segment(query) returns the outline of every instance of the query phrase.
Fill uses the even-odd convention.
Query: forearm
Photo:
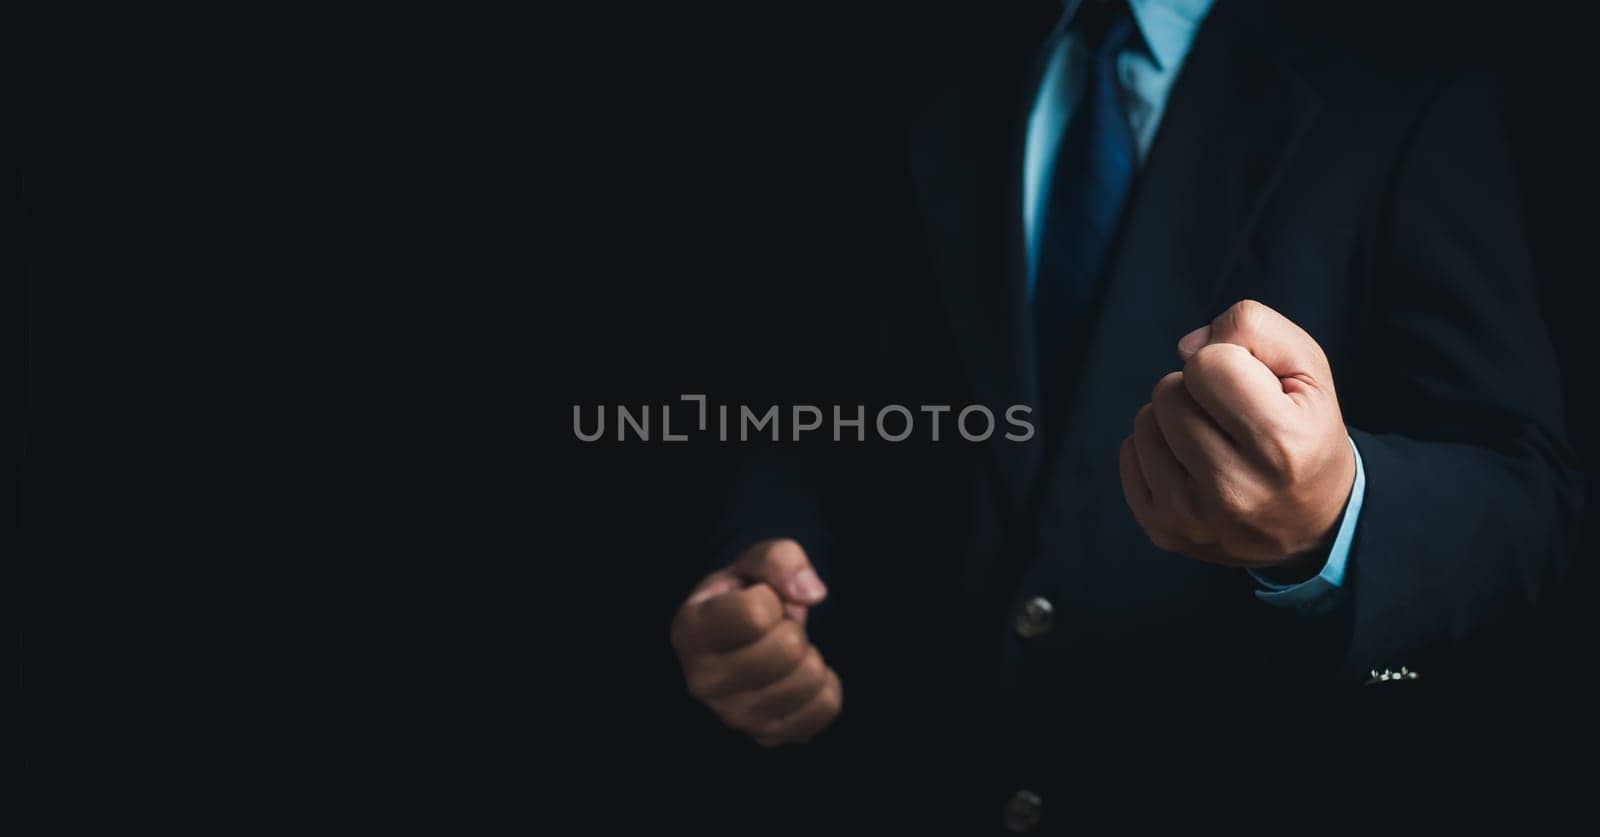
[[[799,446],[763,445],[744,450],[730,479],[727,493],[712,538],[708,571],[725,566],[752,543],[769,538],[792,538],[803,546],[820,572],[825,571],[828,552],[827,533],[817,495],[814,458]]]

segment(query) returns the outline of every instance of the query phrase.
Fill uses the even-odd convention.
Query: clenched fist
[[[1342,514],[1355,480],[1355,460],[1339,408],[1328,360],[1319,345],[1298,326],[1267,306],[1248,300],[1233,305],[1211,323],[1181,338],[1178,348],[1185,367],[1162,378],[1135,417],[1133,434],[1120,445],[1120,470],[1126,500],[1139,524],[1158,548],[1206,561],[1266,571],[1294,581],[1313,574]]]
[[[671,627],[671,638],[678,655],[689,691],[730,727],[747,734],[764,747],[807,741],[832,723],[842,707],[842,687],[839,679],[808,639],[805,628],[806,610],[822,601],[827,592],[798,543],[789,539],[763,541],[747,549],[732,565],[703,579],[679,609]]]

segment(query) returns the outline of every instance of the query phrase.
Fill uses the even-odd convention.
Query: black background
[[[903,3],[605,7],[502,18],[457,13],[113,15],[36,20],[20,31],[3,303],[15,402],[6,415],[18,524],[11,539],[24,775],[56,817],[141,813],[206,822],[307,821],[311,811],[333,823],[506,822],[524,830],[566,813],[606,827],[714,818],[779,773],[742,773],[754,753],[687,701],[665,638],[668,620],[695,575],[733,449],[712,444],[578,443],[571,431],[572,404],[666,404],[684,392],[759,403],[776,373],[828,348],[816,314],[849,298],[833,265],[850,256],[854,229],[841,198],[856,181],[865,78],[908,51],[955,48],[983,11]],[[1429,60],[1448,56],[1501,67],[1512,85],[1531,236],[1566,380],[1571,435],[1592,474],[1597,454],[1588,362],[1594,173],[1591,79],[1581,28],[1559,6],[1470,11],[1453,4],[1341,6],[1343,25]],[[1581,753],[1591,731],[1592,536],[1543,626],[1494,695],[1425,695],[1399,707],[1367,706],[1360,721],[1413,763],[1504,769],[1491,743],[1517,742],[1519,771]]]

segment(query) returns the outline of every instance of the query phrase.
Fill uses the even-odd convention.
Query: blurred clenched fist
[[[732,565],[703,579],[676,613],[670,633],[690,692],[728,726],[745,733],[766,748],[808,740],[831,724],[842,708],[842,687],[839,679],[807,637],[805,625],[806,610],[822,601],[827,592],[799,544],[790,539],[761,541],[744,552]]]
[[[1293,581],[1314,574],[1352,490],[1356,465],[1324,351],[1305,331],[1269,307],[1247,299],[1232,306],[1212,322],[1181,338],[1178,349],[1185,367],[1162,378],[1134,419],[1133,434],[1120,445],[1120,469],[1126,500],[1139,524],[1157,547],[1205,561],[1266,571]]]

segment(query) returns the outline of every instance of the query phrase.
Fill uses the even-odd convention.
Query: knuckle
[[[728,722],[729,726],[748,735],[753,736],[761,735],[771,720],[765,713],[748,710],[739,713]]]
[[[785,663],[791,665],[798,665],[804,658],[810,649],[810,645],[803,628],[797,622],[787,621],[774,630],[773,639],[780,659]]]
[[[1241,359],[1249,354],[1248,350],[1241,346],[1231,343],[1220,342],[1206,345],[1189,358],[1185,368],[1186,372],[1204,377],[1223,377],[1231,375]]]
[[[1135,432],[1149,432],[1157,429],[1153,403],[1145,403],[1136,414],[1134,420]]]
[[[737,732],[744,732],[746,724],[738,714],[726,710],[715,702],[707,702],[707,707],[718,720],[726,727]]]
[[[835,679],[823,692],[818,698],[824,715],[830,719],[835,716],[842,710],[843,702],[842,686]]]
[[[1315,362],[1320,368],[1327,384],[1331,389],[1333,385],[1333,376],[1331,366],[1331,361],[1328,357],[1325,351],[1318,341],[1313,338],[1309,340],[1312,348],[1312,354],[1315,359]]]
[[[1239,301],[1229,308],[1228,315],[1234,331],[1241,334],[1253,334],[1260,328],[1270,310],[1263,304],[1256,300],[1247,298]]]
[[[669,640],[680,657],[688,656],[705,637],[707,626],[696,612],[696,608],[686,602],[676,612],[669,627]]]
[[[690,644],[691,638],[688,624],[685,616],[684,609],[680,609],[674,618],[669,628],[669,642],[680,658],[684,657]]]
[[[1129,507],[1136,524],[1148,535],[1155,527],[1152,518],[1153,510],[1141,498],[1130,497]]]
[[[1218,509],[1230,519],[1250,519],[1256,512],[1256,505],[1253,494],[1230,480],[1219,480],[1213,496]]]
[[[1183,526],[1182,536],[1188,543],[1196,545],[1207,545],[1215,540],[1211,535],[1207,527],[1197,521],[1188,521]]]
[[[1216,505],[1217,498],[1229,490],[1229,476],[1223,468],[1215,464],[1199,469],[1191,474],[1195,490],[1195,497],[1202,507]]]
[[[685,675],[686,685],[691,696],[703,702],[708,700],[711,696],[717,694],[717,688],[722,678],[714,672],[703,671],[693,671]]]
[[[804,561],[804,553],[799,543],[792,538],[780,538],[770,541],[767,545],[764,556],[769,563],[788,564]]]
[[[1210,343],[1197,350],[1185,363],[1185,371],[1192,376],[1197,375],[1211,374],[1219,364],[1224,361],[1223,352],[1223,347],[1230,345],[1225,343]]]
[[[1182,387],[1183,377],[1183,371],[1174,371],[1163,376],[1154,386],[1151,393],[1151,404],[1156,404],[1168,399],[1172,396]]]
[[[1171,552],[1179,551],[1179,540],[1164,530],[1146,526],[1145,532],[1152,545],[1161,550]]]
[[[1192,502],[1186,500],[1181,502],[1175,516],[1174,529],[1176,535],[1182,539],[1190,546],[1202,546],[1216,542],[1213,524],[1194,509]]]
[[[801,664],[801,679],[804,684],[812,684],[823,681],[827,677],[828,669],[819,652],[814,648],[810,648]]]
[[[774,596],[765,592],[761,586],[757,586],[748,594],[741,597],[736,615],[737,620],[742,627],[757,630],[764,630],[776,620],[779,606]]]
[[[758,598],[754,596],[741,596],[733,615],[735,621],[740,628],[752,628],[759,627],[763,622],[763,608]]]
[[[1273,472],[1288,483],[1294,483],[1302,468],[1301,459],[1294,445],[1279,434],[1267,433],[1258,438],[1257,445],[1266,463]]]
[[[764,716],[751,722],[748,726],[749,733],[759,739],[779,743],[783,742],[784,737],[786,717],[780,717]]]

